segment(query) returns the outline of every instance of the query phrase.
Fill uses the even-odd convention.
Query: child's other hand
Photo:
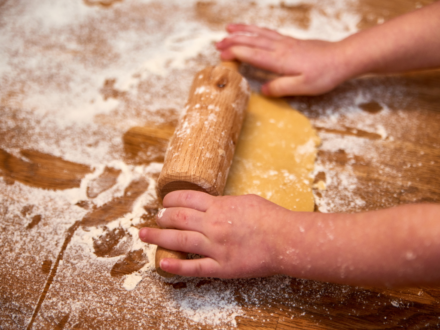
[[[347,67],[342,65],[341,52],[335,43],[318,40],[300,40],[282,35],[275,31],[255,26],[239,24],[231,24],[226,27],[230,35],[215,45],[221,53],[221,60],[228,60],[236,59],[266,70],[274,72],[282,76],[265,84],[262,88],[262,92],[268,96],[307,95],[316,95],[330,91],[342,82],[351,77],[347,73]]]
[[[163,204],[166,209],[161,217],[157,219],[158,226],[165,229],[142,228],[139,235],[143,241],[161,246],[173,250],[203,255],[206,258],[190,260],[164,259],[160,266],[164,271],[184,276],[228,278],[269,276],[278,273],[278,258],[279,254],[277,250],[280,246],[283,220],[289,211],[255,195],[214,197],[201,192],[191,191],[176,191],[167,195],[164,199]]]

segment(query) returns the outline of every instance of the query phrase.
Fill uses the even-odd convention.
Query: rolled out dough
[[[317,151],[320,140],[308,119],[303,115],[289,106],[287,102],[280,100],[272,100],[253,93],[250,99],[248,108],[239,141],[237,145],[225,190],[225,195],[233,195],[256,194],[281,206],[294,211],[314,211],[314,200],[311,187],[312,182],[311,173],[313,169]]]

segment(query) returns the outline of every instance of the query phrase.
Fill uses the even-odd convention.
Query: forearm
[[[382,24],[355,34],[337,43],[338,51],[346,71],[347,79],[366,73],[389,73],[440,67],[440,1],[431,5],[396,18]]]
[[[385,210],[355,214],[314,214],[312,218],[308,218],[302,221],[292,221],[289,230],[292,235],[287,238],[286,248],[280,252],[279,272],[296,277],[358,285],[384,285],[401,286],[415,284],[440,284],[440,205],[407,205]]]

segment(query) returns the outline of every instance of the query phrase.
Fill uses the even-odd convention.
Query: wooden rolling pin
[[[250,91],[247,81],[238,73],[238,62],[223,62],[219,65],[205,68],[196,74],[190,92],[188,101],[185,107],[180,121],[169,144],[165,157],[164,164],[158,180],[158,196],[163,199],[167,193],[177,190],[195,190],[205,192],[215,196],[222,195],[234,154],[236,144],[238,140],[248,102]],[[175,276],[160,269],[160,261],[165,258],[187,259],[187,254],[158,247],[155,260],[157,273],[165,277],[171,277]]]

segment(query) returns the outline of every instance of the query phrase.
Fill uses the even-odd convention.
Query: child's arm
[[[262,89],[263,93],[269,96],[302,95],[315,95],[329,91],[345,80],[367,73],[389,73],[440,67],[440,1],[431,5],[396,18],[382,24],[355,34],[339,42],[330,42],[315,40],[300,40],[284,36],[274,31],[253,26],[243,25],[229,25],[227,29],[230,35],[216,45],[221,52],[222,60],[229,60],[236,59],[279,74],[283,76],[264,85]]]
[[[172,249],[204,255],[204,259],[184,260],[164,259],[160,267],[167,272],[188,276],[204,276],[225,278],[252,277],[282,274],[311,279],[359,285],[405,285],[440,284],[440,205],[408,205],[379,211],[353,214],[330,214],[291,212],[257,196],[214,197],[199,192],[179,191],[168,194],[164,200],[165,211],[157,223],[165,229],[142,228],[139,234],[143,241]],[[349,37],[337,43],[298,40],[283,36],[273,31],[252,26],[232,25],[227,28],[229,32],[247,32],[255,36],[233,34],[217,45],[223,59],[228,60],[235,58],[278,73],[284,76],[264,85],[263,92],[268,95],[317,94],[331,90],[344,80],[367,72],[395,72],[440,66],[440,1],[432,5]]]
[[[190,191],[177,191],[167,195],[162,203],[167,209],[157,221],[163,229],[143,228],[139,234],[143,241],[171,249],[204,255],[204,259],[186,260],[164,259],[160,267],[167,272],[188,276],[216,277],[221,278],[256,277],[278,274],[284,274],[296,277],[358,285],[390,285],[394,286],[430,284],[440,284],[440,205],[408,205],[379,211],[354,214],[326,214],[289,211],[255,195],[214,197],[200,192]]]

